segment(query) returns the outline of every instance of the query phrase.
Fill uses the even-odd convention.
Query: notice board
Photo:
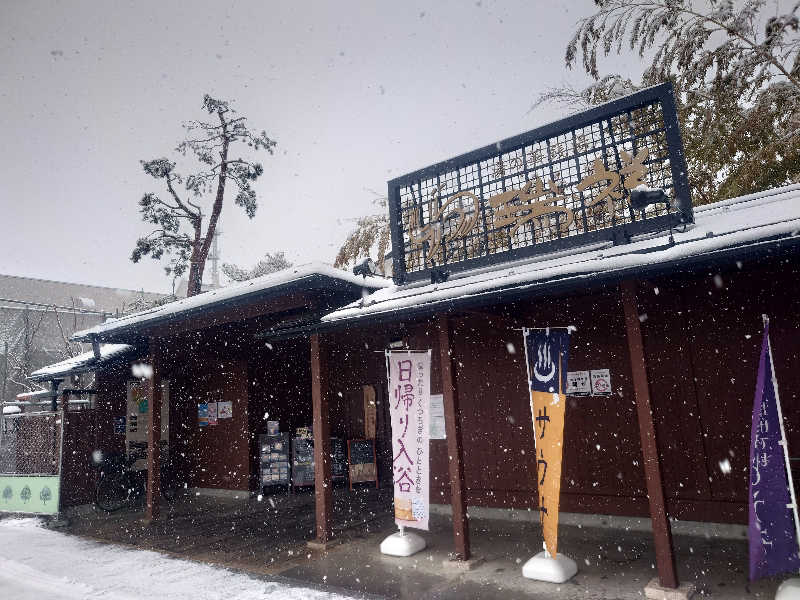
[[[289,459],[290,453],[288,433],[279,433],[275,435],[259,434],[260,458],[260,467],[261,487],[276,485],[286,485],[290,484],[289,467]]]
[[[315,483],[314,464],[314,451],[313,438],[294,437],[292,441],[292,485],[296,487],[305,486],[313,486]]]
[[[344,480],[347,476],[347,458],[344,440],[341,438],[332,437],[331,440],[331,448],[330,452],[331,458],[331,475],[334,480]]]
[[[351,490],[353,483],[364,482],[375,482],[376,487],[378,487],[377,469],[376,463],[375,442],[373,439],[357,439],[353,440],[348,440],[348,453],[350,484]]]
[[[150,424],[150,410],[146,384],[141,381],[127,381],[127,410],[124,421],[126,427],[124,431],[126,438],[126,452],[129,457],[137,459],[132,468],[136,470],[146,470],[146,464],[149,428]],[[169,422],[170,414],[169,407],[170,401],[168,380],[162,380],[161,426],[161,438],[162,448],[169,443]]]

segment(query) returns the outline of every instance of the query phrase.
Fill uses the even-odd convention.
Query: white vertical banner
[[[392,438],[393,460],[393,481],[395,512],[395,521],[398,526],[428,530],[429,513],[430,427],[430,382],[431,351],[386,351]]]

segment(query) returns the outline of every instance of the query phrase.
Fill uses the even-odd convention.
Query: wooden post
[[[58,379],[50,381],[51,391],[51,412],[56,413],[59,407],[58,396],[58,388],[62,381],[63,380]]]
[[[332,534],[332,484],[330,459],[331,447],[329,428],[329,408],[326,392],[327,365],[321,347],[319,334],[311,334],[311,365],[315,475],[316,535],[316,543],[323,545],[330,541]]]
[[[636,282],[632,280],[625,280],[620,285],[621,295],[623,305],[640,434],[649,504],[659,578],[662,587],[674,588],[678,587],[670,523],[668,519],[665,503],[660,462],[648,382],[646,362],[640,324],[637,299]]]
[[[152,376],[148,381],[149,426],[148,435],[147,474],[146,520],[152,522],[158,519],[160,515],[160,454],[162,393],[161,384],[161,361],[160,350],[157,339],[151,337],[149,341],[150,363],[152,367]]]
[[[457,560],[469,561],[470,555],[469,529],[465,491],[465,482],[463,460],[463,446],[457,388],[454,373],[450,339],[449,318],[445,315],[440,315],[437,320],[439,335],[439,347],[446,432],[447,439],[449,478],[450,483],[455,555]]]
[[[57,513],[56,520],[60,521],[61,511],[64,501],[64,479],[63,475],[64,469],[64,441],[67,431],[67,414],[69,402],[69,393],[66,391],[62,391],[60,406],[61,416],[61,427],[59,432],[58,451],[58,466],[59,488],[59,502],[57,508]]]

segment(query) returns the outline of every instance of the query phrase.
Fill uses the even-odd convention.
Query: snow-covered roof
[[[721,251],[767,244],[781,238],[800,236],[800,184],[778,188],[694,208],[695,224],[684,231],[674,230],[674,245],[669,245],[669,231],[640,236],[628,244],[614,246],[609,242],[572,250],[553,253],[499,266],[453,274],[447,282],[435,284],[424,282],[385,288],[347,306],[323,316],[322,321],[332,323],[396,312],[433,309],[438,306],[479,298],[503,290],[531,290],[569,283],[579,284],[602,275],[622,278],[654,266],[675,264],[694,257],[711,259]]]
[[[51,390],[43,390],[39,389],[41,390],[37,390],[19,393],[16,397],[17,401],[31,401],[42,398],[48,397],[52,397],[56,394]]]
[[[88,329],[76,332],[71,339],[86,341],[96,336],[170,320],[178,320],[194,313],[221,305],[233,300],[252,300],[269,291],[274,292],[306,281],[310,284],[315,280],[322,280],[321,287],[334,287],[342,283],[372,290],[381,288],[391,285],[391,281],[380,277],[371,277],[357,276],[350,272],[319,262],[313,262],[304,265],[296,266],[249,280],[231,284],[227,286],[115,319],[110,319],[103,323]]]
[[[75,374],[91,371],[135,351],[135,347],[123,344],[100,344],[100,358],[95,358],[93,351],[83,353],[71,358],[50,365],[33,372],[28,378],[34,381],[44,381],[63,378]],[[44,395],[51,394],[53,392],[44,391]]]

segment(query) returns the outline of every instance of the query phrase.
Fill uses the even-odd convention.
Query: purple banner
[[[772,365],[768,323],[766,322],[761,352],[753,411],[750,458],[749,517],[749,577],[751,581],[756,579],[800,570],[800,559],[796,529],[783,445],[783,433],[777,389]]]

